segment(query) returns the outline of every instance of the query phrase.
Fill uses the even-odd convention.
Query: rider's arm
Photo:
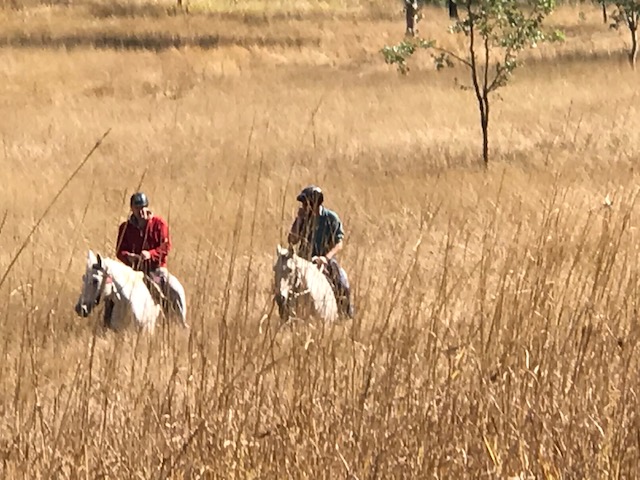
[[[295,245],[302,239],[301,234],[302,226],[304,218],[304,211],[301,207],[298,211],[297,216],[292,225],[288,237],[288,242]]]
[[[291,231],[288,235],[288,243],[294,245],[298,243],[301,239],[299,235],[298,234]]]
[[[328,259],[326,260],[331,260],[334,256],[342,250],[343,246],[343,241],[341,240],[324,256]]]
[[[125,264],[130,265],[130,261],[129,256],[131,254],[129,245],[126,238],[125,233],[127,224],[125,222],[120,225],[118,233],[118,237],[116,243],[116,255],[119,260]]]
[[[160,261],[162,256],[168,255],[171,249],[171,242],[168,228],[168,224],[164,221],[158,222],[159,238],[161,239],[161,243],[155,248],[148,250],[151,259],[155,261]]]
[[[334,256],[342,250],[343,246],[344,231],[342,223],[339,217],[336,215],[331,223],[332,243],[335,245],[331,249],[325,256],[327,260],[331,260]]]

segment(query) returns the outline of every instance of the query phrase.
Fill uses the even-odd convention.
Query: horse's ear
[[[101,267],[102,269],[102,258],[100,254],[98,253],[96,257],[96,262],[100,269]]]
[[[87,257],[87,261],[88,265],[92,265],[96,263],[96,257],[93,251],[89,249]]]

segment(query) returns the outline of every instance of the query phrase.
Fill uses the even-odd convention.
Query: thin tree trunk
[[[603,23],[605,23],[606,24],[608,20],[608,17],[606,5],[606,0],[601,0],[602,11],[603,17]]]
[[[488,111],[485,106],[488,106],[486,87],[482,88],[479,77],[481,73],[479,69],[475,41],[475,34],[474,23],[470,21],[469,28],[469,53],[471,76],[475,94],[478,103],[483,137],[483,161],[485,168],[488,164]],[[470,18],[472,14],[471,7],[471,0],[466,0],[466,7],[467,13]]]
[[[488,136],[489,128],[489,103],[488,98],[486,92],[480,104],[481,121],[483,140],[483,159],[484,167],[488,169],[489,159],[489,134]]]
[[[418,7],[417,0],[405,0],[406,28],[405,35],[412,37],[414,37],[416,33],[417,13]]]
[[[450,19],[457,19],[459,18],[457,9],[457,5],[456,0],[448,0],[448,4],[449,16]]]
[[[637,52],[638,48],[637,31],[637,24],[630,28],[631,34],[631,49],[629,55],[629,60],[631,65],[634,70],[636,66]]]
[[[489,138],[488,133],[490,109],[489,106],[489,77],[490,55],[489,37],[485,37],[484,42],[485,58],[484,73],[482,87],[482,102],[484,114],[481,118],[483,138],[483,157],[484,167],[488,169],[489,157]]]

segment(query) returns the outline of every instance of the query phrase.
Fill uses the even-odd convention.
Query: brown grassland
[[[0,168],[0,274],[5,272],[29,231],[91,146],[110,127],[111,133],[43,220],[0,288],[0,477],[13,478],[637,478],[640,474],[639,266],[637,185],[640,144],[638,77],[626,63],[627,34],[604,26],[598,7],[587,4],[561,6],[548,20],[568,34],[565,44],[544,45],[526,55],[527,63],[493,103],[490,169],[480,168],[481,139],[473,95],[453,86],[464,70],[435,71],[425,54],[405,79],[384,63],[378,49],[403,37],[402,9],[364,0],[300,1],[268,0],[191,2],[189,14],[171,12],[166,5],[83,1],[43,5],[36,1],[6,0],[0,10]],[[187,286],[192,332],[168,325],[153,337],[102,331],[99,310],[86,320],[74,314],[88,248],[112,256],[118,223],[126,217],[128,196],[140,185],[150,195],[153,211],[169,219],[174,247],[169,267]],[[283,329],[271,308],[272,262],[296,211],[295,192],[312,181],[324,186],[328,205],[341,215],[348,235],[341,259],[353,283],[357,317],[330,327],[312,323]],[[463,43],[446,33],[446,9],[428,9],[421,31],[459,49]],[[602,206],[607,193],[614,205]]]

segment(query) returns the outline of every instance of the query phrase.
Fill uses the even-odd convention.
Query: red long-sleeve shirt
[[[166,267],[168,255],[171,249],[171,242],[167,223],[162,217],[153,215],[147,222],[146,228],[140,228],[137,224],[135,217],[131,217],[120,225],[118,235],[116,246],[116,255],[119,260],[137,270],[150,271],[154,270],[159,267]],[[151,258],[138,264],[127,256],[128,253],[139,254],[144,250],[148,250]]]

